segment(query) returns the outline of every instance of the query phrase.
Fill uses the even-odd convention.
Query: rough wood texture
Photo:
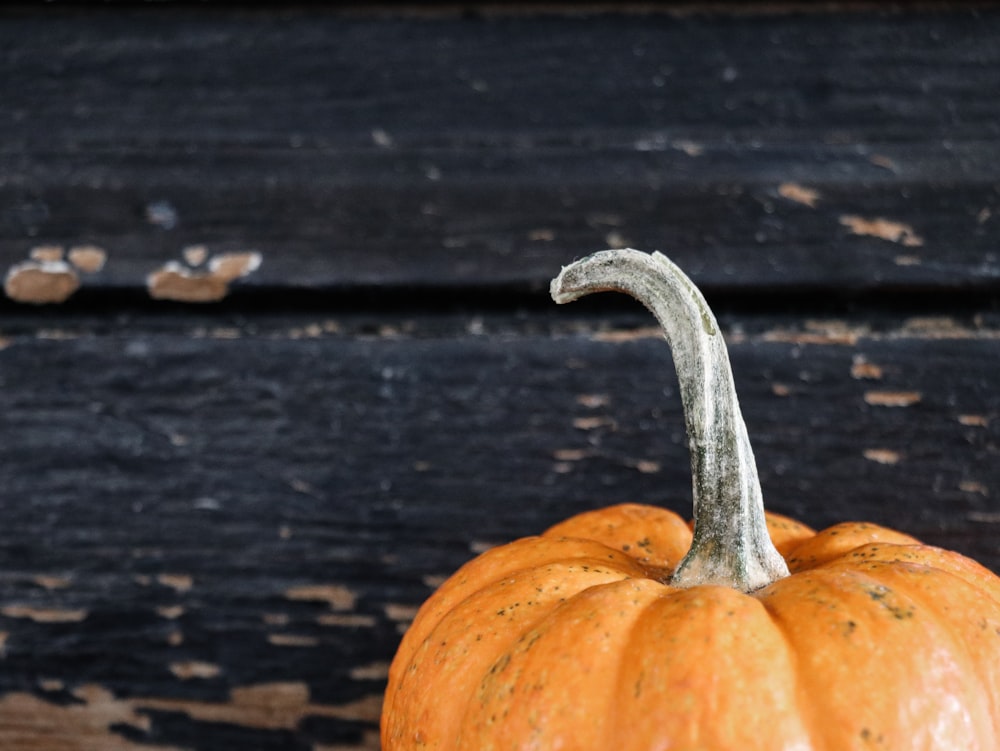
[[[999,104],[989,93],[1000,90],[1000,11],[990,7],[906,14],[869,12],[722,15],[484,16],[421,18],[345,17],[323,10],[230,12],[185,9],[6,14],[0,27],[5,116],[0,122],[4,167],[0,180],[0,261],[7,268],[39,245],[94,243],[109,254],[100,274],[80,274],[82,284],[143,290],[148,275],[195,244],[212,252],[258,250],[264,263],[243,285],[302,288],[498,286],[541,290],[557,265],[587,249],[623,245],[669,251],[699,284],[715,289],[860,291],[933,287],[995,293]]]
[[[316,751],[378,748],[376,723],[387,664],[416,605],[456,566],[488,545],[538,531],[577,510],[626,499],[689,508],[689,465],[670,355],[642,309],[607,295],[557,311],[543,289],[564,262],[621,243],[669,252],[706,290],[728,336],[737,384],[768,506],[818,526],[853,517],[882,522],[971,555],[998,571],[1000,404],[997,233],[1000,16],[995,8],[752,14],[343,16],[321,9],[237,11],[175,7],[3,11],[0,20],[0,270],[8,275],[0,307],[0,646],[0,747],[44,751],[290,749]],[[218,305],[174,304],[155,298],[226,299]],[[39,308],[18,300],[69,299]]]

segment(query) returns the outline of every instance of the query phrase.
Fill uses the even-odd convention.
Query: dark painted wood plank
[[[493,287],[539,290],[566,259],[614,244],[669,251],[708,290],[811,290],[834,292],[927,289],[995,294],[998,276],[994,232],[1000,207],[999,104],[989,93],[1000,90],[1000,25],[995,7],[906,12],[557,16],[347,17],[317,8],[260,12],[191,9],[6,12],[0,25],[0,87],[7,115],[0,119],[0,266],[6,270],[40,245],[97,244],[110,259],[100,274],[80,274],[83,285],[102,290],[143,290],[148,275],[195,244],[212,252],[255,249],[264,261],[241,285],[257,290],[373,287],[389,291]]]
[[[38,748],[77,748],[53,739],[54,728],[103,748],[126,737],[130,748],[377,748],[374,726],[386,668],[404,624],[435,583],[484,546],[535,532],[577,510],[627,500],[662,503],[684,512],[689,503],[688,461],[670,356],[642,315],[601,321],[561,313],[550,317],[412,318],[203,317],[127,318],[53,327],[49,317],[8,327],[0,359],[0,464],[4,522],[0,529],[0,630],[4,635],[4,669],[0,675],[0,740],[26,725]],[[846,320],[792,324],[786,319],[726,319],[735,373],[769,506],[818,526],[851,517],[883,522],[969,554],[1000,571],[998,444],[1000,331],[989,315],[977,320]]]

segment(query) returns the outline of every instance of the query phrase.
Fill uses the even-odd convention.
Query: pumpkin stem
[[[552,298],[561,305],[596,291],[624,291],[644,304],[658,319],[671,350],[679,382],[691,455],[693,480],[694,528],[692,547],[672,575],[670,584],[681,588],[705,584],[724,585],[746,592],[763,587],[789,574],[786,564],[771,542],[767,529],[760,486],[751,446],[737,399],[727,350],[716,320],[699,290],[677,266],[660,253],[648,254],[631,249],[602,251],[565,267],[551,285]]]

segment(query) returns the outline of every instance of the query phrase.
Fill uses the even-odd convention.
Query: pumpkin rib
[[[456,736],[455,751],[494,751],[493,739],[519,738],[525,748],[582,748],[603,735],[605,726],[615,714],[618,698],[612,687],[625,655],[617,646],[647,602],[658,597],[665,586],[648,579],[625,579],[585,588],[558,605],[530,629],[523,631],[508,649],[500,653],[483,677],[475,696],[468,702],[460,731]]]
[[[641,567],[627,555],[594,541],[579,541],[555,538],[527,537],[490,549],[463,565],[424,602],[404,636],[398,651],[404,653],[421,642],[433,627],[463,600],[485,586],[482,582],[488,582],[512,576],[530,569],[562,561],[590,558],[595,565],[598,560],[604,565],[619,566],[631,575],[644,575]]]
[[[983,608],[983,591],[979,584],[954,571],[924,562],[895,560],[874,560],[870,557],[863,563],[843,561],[840,565],[866,571],[870,576],[905,593],[908,599],[920,606],[930,619],[936,621],[941,632],[932,642],[939,645],[947,636],[949,655],[961,663],[960,676],[975,676],[976,686],[964,693],[973,701],[981,697],[986,698],[988,706],[979,710],[975,715],[990,718],[990,727],[983,735],[987,738],[1000,738],[1000,677],[993,668],[1000,663],[1000,602],[987,594],[987,607]],[[948,554],[950,551],[920,545],[922,553],[937,552]],[[966,617],[970,602],[976,605],[976,618]],[[962,558],[956,554],[950,554],[944,560]]]
[[[509,650],[520,633],[533,627],[582,590],[609,582],[633,578],[635,564],[623,570],[608,563],[606,559],[580,556],[510,572],[496,579],[479,583],[478,588],[432,620],[430,612],[419,625],[420,633],[405,633],[400,651],[406,659],[393,661],[389,678],[389,695],[393,704],[382,716],[390,719],[383,731],[389,737],[399,737],[403,732],[393,725],[392,718],[410,716],[410,724],[428,725],[427,731],[419,731],[427,738],[453,737],[460,723],[460,713],[453,702],[441,703],[440,696],[470,696],[479,679],[477,674],[488,669],[496,654]],[[586,551],[595,547],[577,544]]]
[[[809,732],[798,713],[800,699],[796,687],[796,658],[764,606],[756,598],[727,587],[708,585],[681,589],[664,589],[661,596],[649,604],[619,647],[625,656],[614,691],[622,700],[614,732],[601,747],[621,751],[643,751],[666,748],[732,749],[752,747],[765,737],[771,750],[809,748]]]
[[[862,740],[880,740],[886,748],[933,749],[942,747],[986,750],[992,748],[993,733],[965,727],[963,706],[955,705],[957,691],[976,695],[945,652],[936,646],[943,640],[949,641],[948,632],[925,603],[912,596],[889,575],[891,586],[880,578],[878,568],[841,565],[800,572],[758,593],[765,606],[787,635],[793,650],[799,656],[811,727],[817,728],[819,748],[839,749],[855,747]],[[867,692],[863,702],[853,701],[854,692],[845,692],[843,687],[855,684],[877,686],[880,690]],[[948,745],[941,746],[940,728],[946,728]]]

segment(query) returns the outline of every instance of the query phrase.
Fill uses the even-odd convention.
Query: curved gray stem
[[[657,318],[669,344],[678,376],[691,454],[695,526],[691,549],[676,569],[670,583],[678,588],[712,583],[752,592],[788,574],[787,566],[771,542],[765,520],[762,496],[753,454],[736,395],[727,350],[715,318],[698,289],[682,271],[662,254],[625,249],[599,252],[565,267],[551,285],[551,295],[558,304],[566,303],[593,292],[616,291],[627,293],[643,303]]]

